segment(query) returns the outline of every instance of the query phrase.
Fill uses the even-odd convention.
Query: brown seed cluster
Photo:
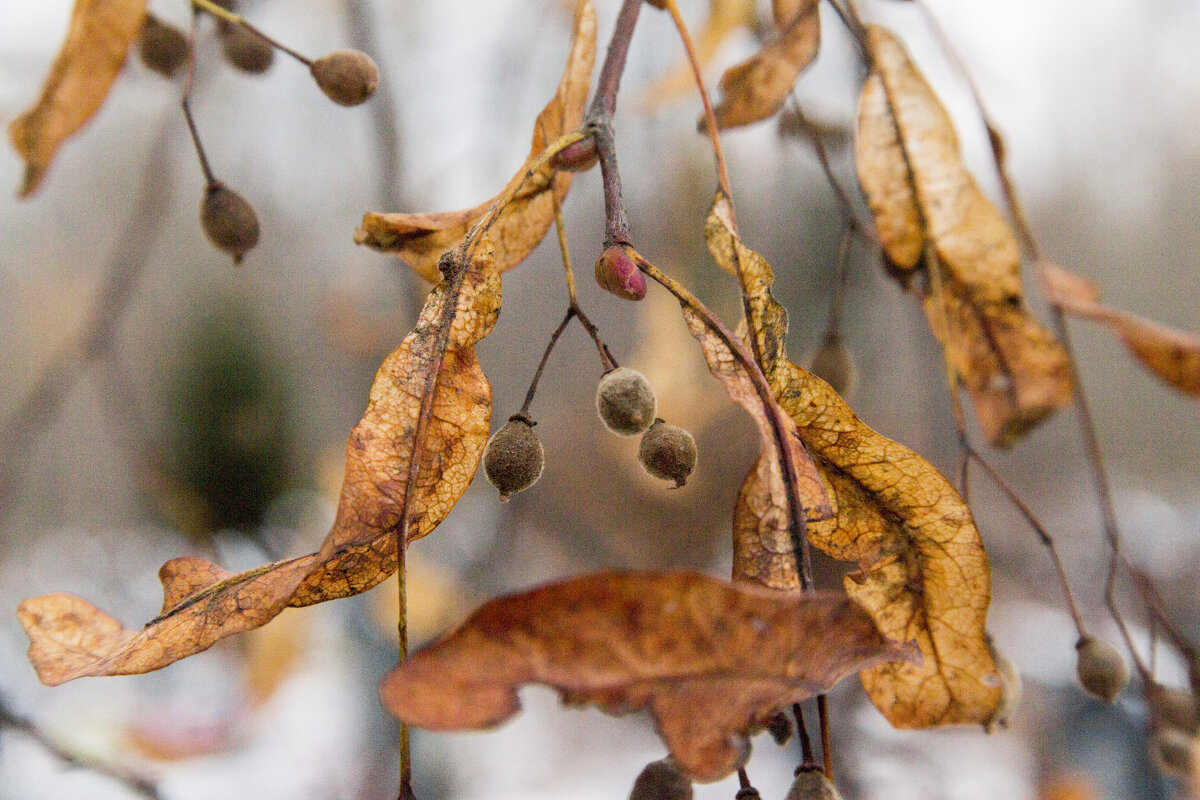
[[[166,77],[173,77],[187,60],[191,49],[187,35],[176,27],[162,21],[152,14],[147,13],[138,40],[138,54],[142,63],[150,69]]]
[[[223,54],[229,64],[244,72],[252,74],[260,74],[265,72],[272,66],[274,59],[274,48],[267,42],[244,26],[239,24],[222,24],[220,29]]]
[[[219,182],[214,182],[207,187],[200,211],[201,226],[211,242],[218,248],[231,254],[235,264],[240,263],[245,253],[255,246],[259,237],[259,226],[256,213],[248,201]]]
[[[639,372],[627,367],[618,367],[604,374],[598,384],[596,399],[598,414],[607,428],[615,433],[625,436],[633,436],[644,432],[650,427],[655,418],[657,407],[656,397],[647,379]]]
[[[490,438],[484,453],[483,461],[486,477],[499,490],[499,499],[506,503],[511,495],[527,489],[537,481],[543,471],[544,461],[544,449],[532,429],[536,423],[523,414],[516,414]]]
[[[693,436],[682,428],[667,423],[660,418],[656,418],[652,426],[644,434],[640,443],[638,455],[639,461],[648,473],[655,477],[674,481],[676,488],[684,486],[697,461],[697,450]]]
[[[309,69],[320,89],[334,102],[344,106],[353,106],[361,104],[372,96],[378,86],[378,70],[373,60],[363,52],[356,50],[339,50],[314,61]]]

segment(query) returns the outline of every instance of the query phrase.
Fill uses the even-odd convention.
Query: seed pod
[[[1163,772],[1185,779],[1191,777],[1193,756],[1194,737],[1181,730],[1172,728],[1166,728],[1156,732],[1149,741],[1149,748],[1153,758]]]
[[[319,88],[334,102],[344,106],[354,106],[363,103],[373,95],[378,84],[378,70],[373,60],[363,52],[356,50],[338,50],[311,63],[310,71]]]
[[[598,284],[603,288],[621,298],[636,301],[644,298],[647,290],[645,278],[638,268],[636,261],[631,255],[632,249],[625,245],[612,245],[607,247],[597,261],[595,267],[595,276]]]
[[[1128,684],[1130,677],[1129,667],[1119,652],[1109,643],[1087,636],[1080,638],[1076,645],[1077,653],[1077,676],[1083,688],[1090,694],[1112,704]]]
[[[572,172],[583,172],[592,168],[598,161],[598,152],[593,138],[589,137],[573,143],[554,155],[549,162],[553,169]]]
[[[767,725],[767,729],[776,744],[780,746],[785,745],[792,735],[792,725],[787,715],[781,712],[773,716]]]
[[[1156,728],[1176,728],[1192,734],[1200,733],[1200,703],[1190,690],[1165,687],[1158,684],[1151,684],[1147,691],[1147,700],[1151,714],[1151,721]]]
[[[856,369],[851,354],[842,339],[840,332],[832,328],[825,334],[821,345],[813,357],[811,372],[825,381],[840,395],[847,396],[856,382]]]
[[[146,67],[166,77],[173,77],[189,56],[190,44],[187,35],[175,26],[162,21],[152,14],[147,14],[140,32],[138,42],[138,51],[140,59]]]
[[[696,465],[697,451],[694,439],[690,433],[680,427],[668,424],[658,417],[643,436],[640,443],[638,457],[641,464],[649,474],[664,479],[675,481],[676,488],[682,487]]]
[[[235,264],[239,264],[245,254],[255,246],[259,237],[259,226],[257,216],[251,204],[242,197],[219,182],[208,184],[200,212],[201,226],[214,246],[232,255]]]
[[[259,74],[268,70],[274,61],[274,48],[259,36],[240,24],[228,24],[221,26],[222,49],[227,62],[238,69],[251,74]]]
[[[814,769],[802,769],[797,774],[785,800],[841,800],[841,795],[821,771]]]
[[[598,414],[607,428],[617,434],[630,436],[645,432],[654,421],[657,409],[656,399],[650,384],[640,372],[626,367],[618,367],[604,374],[598,384],[596,399]]]
[[[693,793],[692,784],[675,763],[670,757],[647,764],[636,779],[628,800],[691,800]]]
[[[532,429],[536,423],[523,414],[516,414],[489,439],[483,457],[486,478],[499,490],[499,499],[506,503],[511,495],[524,490],[533,485],[541,475],[544,464],[544,450]]]

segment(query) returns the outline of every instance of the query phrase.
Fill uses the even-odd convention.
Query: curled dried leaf
[[[775,3],[776,14],[791,13],[786,21],[780,20],[781,29],[778,35],[764,46],[752,57],[726,70],[719,83],[724,98],[714,108],[718,127],[722,129],[747,125],[772,116],[783,106],[797,78],[815,60],[820,44],[819,2],[815,0],[799,0],[799,2]],[[702,131],[706,128],[706,120],[702,117],[698,125]]]
[[[20,195],[26,198],[36,191],[55,154],[64,141],[75,133],[99,110],[113,82],[123,66],[130,46],[139,37],[146,11],[147,0],[76,0],[72,10],[67,36],[50,70],[37,103],[30,109],[12,121],[8,131],[13,146],[27,164]]]
[[[411,541],[429,533],[456,503],[476,471],[489,429],[491,390],[472,349],[493,328],[500,306],[500,282],[486,238],[477,246],[467,267],[451,269],[451,277],[433,290],[415,328],[379,368],[366,412],[348,441],[346,471],[336,519],[319,552],[234,574],[198,558],[180,558],[167,562],[159,573],[165,590],[162,613],[137,633],[99,609],[74,595],[54,594],[25,600],[17,611],[31,643],[29,657],[43,683],[54,685],[85,676],[145,673],[206,649],[223,637],[261,627],[289,606],[304,606],[357,594],[378,584],[396,569],[396,535]]]
[[[563,201],[571,182],[570,173],[556,173],[554,168],[547,165],[534,174],[528,174],[531,164],[549,143],[580,126],[589,90],[596,49],[596,18],[591,0],[579,0],[576,7],[572,39],[566,63],[556,93],[536,119],[529,156],[508,184],[521,183],[521,190],[500,212],[488,232],[494,244],[497,268],[502,272],[521,262],[542,239],[553,221],[555,204]],[[432,282],[438,279],[438,260],[441,254],[454,248],[463,240],[472,226],[489,211],[498,196],[475,207],[460,211],[436,213],[366,213],[354,237],[357,243],[401,256],[419,275]]]
[[[867,615],[844,596],[784,593],[728,583],[694,573],[657,574],[612,572],[585,576],[488,602],[445,639],[407,659],[384,679],[381,692],[385,706],[405,723],[432,730],[482,729],[501,723],[519,711],[517,688],[526,683],[543,683],[557,689],[569,705],[593,704],[613,714],[649,709],[676,763],[694,780],[714,781],[732,772],[745,754],[743,736],[766,725],[778,709],[830,688],[839,678],[882,660],[911,657],[911,652],[881,635]]]
[[[1042,262],[1040,272],[1047,299],[1068,313],[1099,322],[1112,330],[1141,364],[1179,391],[1200,398],[1200,336],[1179,331],[1139,316],[1100,303],[1101,292],[1095,284],[1054,264]]]
[[[873,66],[860,96],[856,153],[859,178],[874,215],[887,258],[894,268],[907,273],[923,263],[932,271],[926,309],[931,328],[945,346],[945,354],[970,393],[985,434],[993,444],[1006,447],[1055,410],[1072,402],[1070,363],[1060,343],[1028,312],[1020,284],[1020,250],[1010,227],[965,168],[953,124],[934,92],[912,63],[899,40],[882,27],[870,26],[866,35]]]

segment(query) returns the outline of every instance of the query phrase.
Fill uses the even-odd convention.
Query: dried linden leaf
[[[35,192],[61,144],[80,129],[99,109],[124,63],[128,49],[140,33],[147,6],[146,0],[75,0],[66,38],[50,70],[37,103],[30,109],[12,121],[8,130],[12,145],[27,164],[20,195],[26,198]]]
[[[1001,700],[984,628],[990,595],[990,566],[968,507],[944,476],[916,453],[876,433],[857,418],[842,398],[825,382],[785,359],[786,316],[769,291],[774,278],[765,259],[739,257],[740,275],[747,299],[747,319],[752,341],[758,341],[765,373],[782,408],[791,416],[822,477],[835,514],[833,520],[808,522],[809,541],[836,559],[858,562],[860,568],[843,581],[848,594],[868,611],[885,634],[898,642],[916,641],[924,657],[921,663],[888,663],[863,671],[862,681],[873,702],[895,727],[910,728],[985,722]]]
[[[1071,403],[1072,386],[1069,362],[1061,344],[1027,311],[1020,282],[1020,251],[1011,229],[965,168],[952,122],[931,88],[909,59],[900,41],[883,28],[871,25],[866,33],[873,66],[860,97],[856,158],[860,182],[871,206],[888,260],[898,271],[913,271],[925,256],[928,268],[939,272],[931,278],[926,310],[933,333],[943,342],[947,358],[968,389],[987,438],[995,445],[1008,446],[1056,409]]]
[[[913,657],[912,651],[883,637],[866,613],[843,595],[787,593],[728,583],[694,573],[657,574],[609,572],[580,577],[487,602],[446,638],[409,658],[384,679],[381,689],[384,706],[406,723],[430,730],[477,730],[497,725],[519,712],[518,687],[537,682],[557,689],[567,705],[593,704],[612,715],[648,708],[676,763],[694,780],[715,781],[731,773],[745,757],[745,736],[765,726],[777,711],[827,689],[844,676],[881,661]]]
[[[460,269],[432,291],[416,326],[378,371],[365,414],[348,441],[345,478],[334,524],[319,552],[234,574],[201,559],[184,557],[167,562],[159,572],[165,596],[161,614],[136,633],[86,601],[69,594],[52,594],[22,601],[17,614],[31,642],[29,657],[43,684],[55,685],[84,676],[134,674],[152,671],[204,650],[223,637],[261,627],[289,606],[303,606],[358,594],[378,584],[396,570],[396,537],[401,531],[408,542],[430,533],[457,501],[475,473],[489,430],[491,389],[476,360],[472,347],[493,328],[500,306],[500,282],[486,238],[477,246],[467,269]]]
[[[762,47],[754,56],[726,70],[719,83],[724,98],[714,108],[718,127],[722,129],[747,125],[773,116],[782,107],[799,75],[812,63],[820,48],[819,0],[803,0],[775,38]],[[699,123],[701,130],[706,129],[706,120],[702,117]]]
[[[1200,336],[1179,331],[1130,313],[1113,308],[1100,302],[1101,292],[1095,284],[1054,264],[1043,263],[1040,270],[1047,298],[1066,312],[1102,323],[1116,333],[1134,356],[1147,368],[1176,389],[1189,395],[1200,397]]]
[[[529,156],[509,183],[524,181],[520,192],[506,205],[487,232],[494,243],[497,270],[503,272],[520,263],[542,239],[553,221],[555,200],[550,191],[552,184],[559,204],[568,192],[572,175],[568,172],[557,173],[548,166],[535,174],[527,176],[531,162],[538,157],[549,143],[580,126],[589,90],[596,49],[596,18],[591,0],[578,0],[570,50],[556,93],[539,115],[535,123]],[[468,210],[437,213],[366,213],[354,237],[357,243],[401,256],[419,275],[430,281],[438,280],[438,260],[441,254],[458,246],[470,229],[492,207],[495,197]]]

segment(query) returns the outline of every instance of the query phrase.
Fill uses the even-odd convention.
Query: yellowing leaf
[[[741,486],[735,506],[733,526],[734,580],[750,580],[775,589],[796,589],[800,586],[796,561],[796,543],[804,540],[804,521],[827,520],[832,512],[815,466],[800,441],[793,421],[781,410],[768,390],[761,396],[747,367],[733,355],[743,345],[734,338],[709,329],[699,316],[686,307],[683,313],[693,335],[701,344],[711,372],[725,384],[730,396],[742,405],[758,425],[762,446],[760,456]],[[743,361],[757,361],[772,369],[784,355],[784,339],[787,329],[786,311],[771,297],[768,286],[773,277],[769,266],[760,255],[744,245],[733,231],[730,201],[718,192],[705,227],[706,242],[717,263],[730,272],[747,276],[755,285],[746,293],[757,319],[769,322],[761,326],[755,354],[741,352]],[[792,486],[800,509],[792,509]]]
[[[1102,323],[1118,335],[1129,350],[1143,365],[1179,391],[1200,398],[1200,336],[1179,331],[1130,313],[1113,308],[1100,302],[1101,292],[1095,284],[1054,264],[1042,263],[1040,267],[1047,298],[1066,312]]]
[[[719,129],[742,126],[771,117],[783,106],[797,78],[816,57],[820,43],[819,0],[804,0],[797,4],[792,16],[782,26],[778,35],[764,46],[753,57],[727,69],[720,81],[723,98],[714,109]],[[701,117],[700,125],[703,130],[706,122]]]
[[[61,144],[80,129],[100,108],[112,84],[122,67],[128,50],[141,28],[147,4],[146,0],[75,0],[67,36],[50,70],[37,103],[9,125],[9,135],[13,146],[27,164],[20,195],[26,197],[35,192]]]
[[[594,704],[608,713],[621,714],[648,708],[678,765],[695,780],[716,781],[733,771],[745,757],[744,736],[764,726],[777,710],[828,689],[840,678],[882,660],[912,657],[911,652],[883,637],[865,613],[843,596],[775,592],[747,585],[732,585],[695,573],[612,573],[585,576],[488,602],[445,639],[409,658],[385,678],[380,691],[386,708],[406,723],[430,730],[464,730],[494,727],[519,711],[518,686],[535,682],[555,687],[568,705]]]
[[[939,274],[930,276],[926,311],[933,331],[944,344],[946,356],[969,391],[985,434],[993,444],[1006,447],[1059,407],[1071,402],[1072,390],[1069,362],[1059,342],[1026,310],[1020,280],[1020,254],[1016,239],[1001,214],[982,192],[962,162],[958,140],[950,118],[897,39],[883,28],[871,25],[866,33],[873,66],[860,97],[856,157],[859,179],[874,214],[887,257],[892,265],[902,271],[914,270],[925,255],[928,270],[937,269]]]
[[[508,184],[523,181],[520,191],[500,212],[488,232],[494,244],[497,269],[503,272],[521,262],[540,242],[553,221],[555,198],[550,192],[552,184],[560,204],[568,191],[572,177],[569,172],[557,173],[548,166],[528,176],[531,163],[550,142],[580,126],[589,89],[596,48],[596,18],[591,0],[578,0],[570,50],[556,93],[539,115],[535,123],[529,157]],[[354,237],[357,243],[400,256],[420,275],[431,282],[438,279],[438,260],[442,253],[457,247],[474,224],[488,212],[497,196],[475,207],[459,211],[436,213],[366,213]]]
[[[858,562],[859,570],[845,578],[846,591],[869,612],[886,636],[900,642],[916,641],[923,655],[922,663],[886,663],[862,672],[862,681],[872,700],[894,726],[907,728],[958,723],[981,723],[990,718],[1001,697],[984,630],[990,594],[990,567],[969,509],[945,477],[914,452],[878,434],[860,421],[830,385],[785,359],[786,316],[769,291],[774,278],[765,259],[746,256],[740,246],[737,264],[745,295],[749,334],[758,345],[767,377],[780,404],[794,422],[823,479],[835,515],[828,521],[808,521],[809,541],[836,559]]]
[[[500,280],[494,266],[491,246],[486,238],[477,245],[468,266],[462,268],[459,252],[447,258],[450,277],[432,291],[416,326],[378,371],[366,412],[348,441],[345,476],[335,523],[319,552],[234,574],[198,558],[178,558],[166,563],[160,572],[164,593],[163,612],[137,633],[86,601],[69,594],[53,594],[22,601],[18,617],[31,641],[29,657],[43,683],[55,685],[84,676],[145,673],[204,650],[223,637],[261,627],[289,606],[303,606],[349,596],[370,589],[396,570],[396,537],[410,541],[430,533],[457,501],[475,473],[489,430],[491,389],[474,356],[473,346],[493,328],[500,306]]]

